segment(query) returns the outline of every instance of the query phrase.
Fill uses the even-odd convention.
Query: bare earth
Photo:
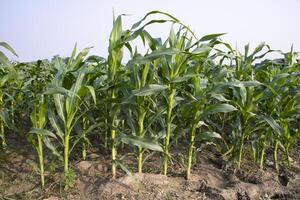
[[[177,153],[173,152],[174,159],[171,161],[169,177],[160,174],[160,154],[155,154],[148,159],[144,166],[144,174],[135,173],[129,175],[119,170],[118,178],[114,180],[110,179],[110,161],[108,152],[103,154],[95,153],[90,153],[86,161],[81,161],[72,163],[73,168],[77,174],[73,188],[66,192],[63,189],[61,181],[61,173],[46,171],[46,188],[42,191],[39,186],[39,177],[36,172],[35,156],[34,152],[27,150],[31,147],[25,145],[23,150],[18,149],[10,149],[0,155],[0,199],[46,199],[50,200],[65,199],[103,199],[112,200],[116,199],[169,200],[196,200],[205,199],[218,200],[281,199],[300,199],[300,177],[299,160],[295,160],[293,167],[289,170],[282,166],[278,174],[271,165],[262,170],[250,162],[244,161],[241,171],[234,171],[232,167],[226,164],[218,154],[208,150],[198,153],[197,162],[193,169],[193,175],[190,181],[185,180],[184,175],[184,167]],[[125,164],[132,171],[136,171],[135,160],[134,156],[126,158]],[[296,150],[293,155],[297,155],[300,151]],[[50,162],[44,165],[49,168]]]

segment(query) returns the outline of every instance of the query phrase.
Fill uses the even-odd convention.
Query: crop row
[[[239,169],[245,154],[263,169],[266,158],[266,151],[272,152],[274,168],[278,169],[280,163],[291,165],[290,150],[299,137],[300,99],[300,65],[297,52],[292,51],[285,53],[272,49],[263,43],[251,51],[248,44],[241,53],[219,38],[224,34],[215,34],[207,35],[199,39],[190,29],[173,16],[159,11],[152,11],[130,28],[124,30],[122,26],[122,16],[115,17],[109,40],[108,59],[93,55],[88,55],[90,48],[85,49],[78,53],[75,47],[70,57],[62,58],[57,56],[50,60],[42,60],[26,63],[10,61],[0,50],[0,132],[2,148],[6,148],[6,129],[24,134],[38,154],[39,171],[41,178],[41,185],[44,186],[44,148],[50,149],[51,155],[62,161],[64,168],[64,180],[66,189],[72,174],[69,165],[69,157],[73,149],[80,149],[84,160],[94,134],[100,135],[101,139],[98,143],[111,151],[111,176],[115,179],[117,167],[127,169],[116,153],[121,143],[135,148],[138,172],[143,172],[143,164],[151,151],[157,151],[162,153],[162,173],[167,176],[171,148],[182,147],[186,149],[186,177],[190,178],[196,150],[207,143],[214,145],[216,149]],[[166,39],[152,37],[147,30],[148,26],[155,25],[173,24]],[[147,53],[141,54],[134,45],[136,40],[141,40]],[[6,43],[2,42],[0,46],[16,55],[15,51]],[[123,51],[129,52],[130,58],[124,65]],[[280,55],[279,59],[265,59],[270,53]],[[278,161],[278,152],[282,155]],[[15,123],[16,120],[26,123]],[[31,128],[26,132],[29,123]]]

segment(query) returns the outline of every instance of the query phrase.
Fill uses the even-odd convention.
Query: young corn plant
[[[88,53],[89,49],[85,49],[81,52],[75,57],[76,53],[76,46],[73,51],[72,56],[68,60],[66,64],[57,62],[58,67],[58,71],[55,77],[44,94],[51,96],[55,106],[57,115],[52,111],[50,110],[49,116],[49,120],[51,124],[57,135],[62,142],[64,149],[63,153],[64,163],[64,168],[65,188],[68,189],[67,181],[72,174],[69,169],[69,157],[71,148],[70,144],[70,140],[72,135],[72,131],[78,120],[86,113],[82,112],[82,106],[86,106],[86,99],[90,94],[93,98],[94,102],[96,102],[94,88],[90,85],[87,84],[87,76],[89,72],[84,62],[84,59]]]
[[[264,96],[264,91],[265,86],[261,83],[255,79],[254,73],[253,64],[256,60],[264,57],[266,53],[270,52],[269,45],[261,44],[255,48],[253,52],[249,55],[249,45],[245,45],[245,52],[243,55],[238,52],[230,52],[233,53],[234,66],[228,67],[227,70],[228,75],[228,80],[225,84],[220,84],[219,87],[224,89],[227,88],[227,93],[226,98],[231,101],[227,102],[229,103],[238,109],[238,113],[233,116],[232,123],[232,136],[231,140],[234,141],[231,148],[232,155],[237,164],[237,168],[240,169],[246,141],[259,129],[262,128],[255,125],[260,118],[259,115],[259,106]],[[260,55],[256,55],[262,51],[264,47],[267,47],[267,52]]]
[[[213,42],[200,44],[202,42],[207,42],[223,34],[216,34],[204,36],[204,37],[194,43],[192,43],[194,35],[188,28],[184,26],[175,34],[173,27],[171,30],[168,38],[166,42],[159,47],[158,46],[158,50],[164,53],[159,60],[158,69],[159,78],[163,84],[169,88],[165,92],[166,111],[165,122],[166,128],[164,140],[163,175],[167,175],[168,167],[168,161],[170,156],[169,152],[170,140],[172,130],[172,126],[174,127],[172,122],[174,118],[173,111],[175,107],[179,104],[182,99],[178,90],[182,85],[186,84],[188,80],[195,76],[194,71],[195,66],[191,65],[191,62],[193,62],[193,56],[197,56],[199,60],[204,60],[208,55],[214,44]],[[189,36],[190,33],[193,36]]]
[[[110,35],[108,53],[109,51],[108,60],[107,58],[108,72],[107,71],[110,88],[109,87],[110,99],[110,133],[111,141],[112,171],[112,177],[115,178],[116,176],[116,165],[117,143],[116,139],[117,137],[117,118],[120,111],[120,105],[117,103],[119,99],[123,99],[119,95],[119,90],[118,85],[123,81],[124,73],[124,68],[121,63],[122,62],[124,46],[131,52],[132,50],[130,42],[134,40],[140,36],[144,42],[152,39],[153,44],[153,40],[149,34],[144,30],[146,26],[156,23],[174,22],[178,22],[178,20],[169,14],[158,11],[153,11],[148,13],[139,21],[132,26],[131,29],[124,31],[122,29],[122,16],[118,16],[114,21],[112,30]],[[151,20],[147,22],[143,25],[142,24],[148,17],[156,14],[160,14],[170,19],[166,20]],[[153,55],[146,58],[142,58],[135,62],[147,62],[155,57],[159,57],[158,53]]]
[[[43,189],[45,185],[44,170],[44,155],[43,140],[47,137],[51,137],[55,139],[56,139],[56,136],[51,132],[45,129],[47,121],[47,105],[45,100],[44,95],[43,95],[36,97],[30,117],[32,125],[32,127],[29,133],[30,133],[28,137],[29,141],[31,142],[35,149],[38,155],[39,163],[39,170],[40,176],[41,186]]]
[[[190,40],[187,39],[188,30],[182,31],[180,30],[176,35],[173,29],[171,29],[169,37],[167,43],[163,44],[166,49],[169,44],[169,48],[164,51],[172,50],[172,54],[164,56],[160,60],[159,69],[159,75],[163,82],[168,88],[165,93],[165,97],[167,110],[165,118],[165,122],[166,128],[163,147],[164,147],[163,168],[163,174],[167,176],[168,168],[168,161],[170,156],[169,151],[170,140],[172,128],[173,114],[173,110],[178,103],[176,96],[178,95],[176,89],[177,85],[181,84],[186,81],[191,77],[186,73],[189,66],[188,64],[189,58],[188,54],[183,53],[190,44]]]
[[[219,133],[207,131],[201,133],[201,126],[205,124],[205,119],[211,115],[222,113],[226,113],[238,110],[233,106],[227,103],[228,100],[224,97],[222,93],[223,91],[218,89],[218,85],[224,83],[222,76],[222,70],[215,72],[212,70],[210,70],[212,62],[210,58],[201,58],[196,58],[197,62],[193,64],[197,66],[194,72],[195,76],[191,78],[191,83],[185,88],[185,92],[189,100],[184,104],[183,114],[185,121],[191,122],[188,124],[189,128],[190,138],[188,150],[188,160],[186,170],[186,178],[189,179],[191,174],[192,163],[195,152],[195,145],[194,147],[197,131],[201,139],[202,137],[207,139],[216,137],[217,138],[221,138]]]
[[[7,97],[11,97],[11,96],[9,92],[11,87],[10,82],[12,82],[18,78],[18,73],[15,69],[14,64],[10,62],[6,55],[1,51],[0,52],[0,73],[1,77],[0,84],[0,133],[1,145],[4,149],[7,146],[5,136],[4,130],[5,126],[10,127],[9,112],[9,108],[8,103],[6,100]],[[4,48],[7,51],[13,54],[14,56],[18,57],[18,56],[12,47],[8,44],[4,42],[0,42],[0,47]]]
[[[157,84],[155,80],[155,67],[150,62],[145,64],[129,64],[134,62],[134,58],[128,64],[130,76],[130,80],[128,84],[129,91],[128,98],[126,98],[126,102],[125,106],[129,106],[129,109],[126,109],[127,120],[133,132],[131,136],[127,136],[123,135],[121,139],[124,143],[129,143],[137,146],[138,170],[139,173],[142,173],[142,167],[144,162],[143,157],[143,153],[145,149],[148,149],[156,151],[163,151],[162,147],[156,142],[158,141],[145,136],[147,131],[147,127],[151,125],[154,121],[146,125],[146,121],[148,122],[150,121],[145,118],[150,117],[149,114],[154,112],[153,109],[155,106],[155,96],[162,92],[164,90],[168,88],[163,85]],[[138,60],[139,55],[136,55]]]
[[[114,86],[118,80],[118,76],[120,72],[122,58],[123,56],[123,45],[121,44],[122,28],[122,21],[121,16],[118,16],[116,20],[114,19],[113,25],[113,29],[112,29],[109,41],[109,54],[107,62],[108,66],[108,78],[111,82],[112,83],[112,87],[110,91],[110,112],[111,110],[110,119],[110,129],[111,145],[112,151],[111,149],[112,165],[112,177],[115,178],[116,174],[116,156],[117,152],[116,145],[116,123],[118,111],[118,106],[115,102],[117,98],[117,91],[115,86]]]

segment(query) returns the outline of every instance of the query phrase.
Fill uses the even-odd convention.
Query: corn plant
[[[151,120],[146,120],[149,115],[150,111],[154,114],[155,100],[155,96],[160,93],[168,87],[156,83],[155,73],[155,66],[150,63],[143,64],[139,65],[134,63],[134,57],[129,64],[129,68],[130,78],[128,85],[129,90],[127,96],[130,97],[125,99],[125,106],[129,106],[129,109],[123,109],[127,111],[126,112],[127,120],[133,132],[131,136],[127,136],[123,135],[121,139],[124,143],[129,143],[138,146],[138,165],[138,172],[141,173],[144,160],[143,159],[143,148],[152,150],[157,151],[162,151],[161,147],[154,138],[145,137],[148,128],[154,121],[150,122]],[[136,57],[140,57],[137,54]],[[146,125],[146,121],[149,123]],[[154,116],[158,117],[157,115]]]
[[[164,53],[159,60],[158,69],[158,73],[160,77],[161,82],[168,87],[165,93],[166,111],[165,122],[166,128],[164,140],[164,147],[163,170],[163,174],[167,176],[169,154],[169,150],[170,140],[172,128],[172,122],[174,118],[173,114],[173,110],[180,102],[181,97],[180,96],[177,89],[186,82],[190,79],[195,76],[194,71],[195,66],[191,65],[192,59],[196,54],[198,59],[203,60],[207,57],[214,43],[207,44],[203,44],[199,45],[199,43],[211,40],[223,34],[216,34],[205,36],[198,41],[192,43],[194,35],[188,28],[184,26],[175,34],[173,27],[171,30],[167,41],[157,49]]]
[[[47,95],[51,95],[53,101],[55,106],[57,115],[52,111],[50,111],[49,120],[60,140],[61,140],[64,147],[64,151],[63,155],[64,159],[64,166],[65,184],[67,179],[70,174],[69,169],[70,141],[71,134],[73,129],[75,125],[78,121],[85,113],[80,113],[82,106],[86,106],[85,100],[90,94],[96,102],[94,88],[90,85],[86,84],[86,77],[88,73],[88,69],[86,69],[83,61],[85,57],[88,53],[89,49],[85,49],[81,52],[75,57],[76,53],[76,45],[72,54],[72,56],[68,60],[66,64],[62,63],[57,63],[58,67],[58,71],[55,77],[45,93]],[[68,186],[66,184],[66,189]]]
[[[196,67],[194,71],[195,76],[191,78],[191,82],[185,90],[188,101],[184,104],[182,112],[185,120],[189,122],[188,127],[189,125],[190,138],[188,150],[188,158],[187,165],[186,178],[189,179],[190,178],[193,156],[195,149],[194,145],[196,136],[196,132],[198,132],[199,137],[206,140],[214,138],[221,138],[221,135],[219,133],[212,131],[207,131],[201,132],[202,126],[204,125],[209,126],[205,121],[210,115],[214,115],[220,113],[226,113],[238,110],[233,106],[227,103],[228,100],[224,97],[222,93],[223,91],[218,88],[219,85],[224,83],[222,75],[223,70],[218,70],[214,72],[211,68],[214,64],[210,58],[203,59],[203,58],[197,58],[197,62],[193,63]]]
[[[18,75],[18,74],[13,65],[2,51],[0,51],[0,72],[1,76],[0,87],[0,137],[2,142],[1,143],[2,147],[6,147],[6,142],[4,132],[4,128],[5,126],[9,126],[9,109],[6,101],[7,97],[11,97],[10,93],[8,92],[9,88],[10,90],[9,83],[17,79]],[[0,47],[2,47],[6,50],[13,54],[13,55],[18,56],[11,46],[8,44],[4,42],[0,42]]]
[[[238,109],[239,112],[233,116],[232,121],[232,136],[231,140],[234,141],[232,148],[230,148],[232,152],[233,159],[237,161],[237,168],[240,169],[242,159],[244,151],[244,147],[246,140],[252,136],[255,132],[262,128],[255,125],[256,128],[253,129],[254,124],[257,124],[257,120],[259,119],[259,105],[264,96],[264,90],[259,88],[265,88],[265,86],[254,78],[253,62],[258,59],[262,58],[265,54],[271,51],[269,47],[263,43],[256,47],[253,52],[249,55],[249,45],[245,45],[245,53],[243,54],[236,52],[230,51],[234,54],[233,58],[234,62],[234,66],[227,68],[227,82],[218,86],[223,89],[227,88],[228,92],[225,97],[229,99],[229,103]],[[256,55],[262,51],[264,47],[267,47],[267,52],[260,55]]]
[[[45,185],[44,174],[44,159],[43,140],[47,137],[51,137],[56,139],[56,136],[51,132],[45,129],[45,128],[47,121],[47,109],[46,104],[47,106],[45,99],[43,95],[40,95],[42,96],[36,98],[41,98],[38,100],[34,100],[36,101],[33,106],[33,109],[30,116],[32,125],[32,127],[29,133],[31,134],[28,137],[29,140],[35,148],[38,155],[39,163],[39,170],[41,183],[42,189]]]
[[[31,128],[27,137],[37,152],[41,186],[45,187],[44,168],[44,160],[55,154],[64,164],[64,183],[66,190],[74,180],[75,174],[70,165],[73,149],[79,146],[84,161],[87,156],[90,145],[94,144],[91,137],[97,127],[100,135],[99,145],[111,151],[111,165],[112,177],[116,178],[118,165],[130,175],[130,171],[121,161],[124,156],[118,160],[117,152],[118,148],[127,149],[125,145],[132,145],[136,152],[138,172],[143,172],[143,164],[155,151],[162,152],[162,174],[167,175],[172,148],[187,143],[186,179],[191,177],[193,163],[198,147],[202,148],[208,141],[220,150],[225,159],[229,155],[229,162],[234,160],[237,170],[241,168],[244,154],[249,153],[252,159],[263,169],[270,150],[273,154],[274,166],[278,171],[282,156],[289,166],[292,164],[289,151],[300,137],[299,121],[300,117],[300,67],[299,54],[292,49],[288,54],[273,50],[263,42],[250,52],[250,45],[246,45],[242,53],[219,39],[222,34],[211,34],[198,39],[190,29],[170,14],[158,11],[151,11],[129,28],[124,30],[122,23],[123,15],[113,18],[113,26],[110,34],[107,59],[94,55],[88,57],[89,47],[77,54],[76,45],[70,57],[66,58],[55,56],[51,61],[45,60],[23,63],[10,61],[0,50],[0,137],[3,147],[7,146],[3,131],[8,128],[16,132],[28,132],[24,123],[15,123],[19,118],[31,120]],[[154,38],[148,31],[149,26],[169,23],[171,27],[167,38]],[[271,60],[264,57],[271,52],[279,52],[284,58]],[[0,41],[0,46],[17,56],[14,50],[6,43]],[[128,51],[130,57],[128,62],[124,64],[123,51]],[[44,153],[45,147],[52,151],[48,154]],[[140,40],[143,45],[134,47]],[[146,51],[141,54],[140,48]]]
[[[256,67],[256,75],[264,84],[268,86],[269,90],[261,106],[262,111],[269,116],[267,122],[271,125],[271,129],[265,129],[267,132],[263,130],[260,132],[263,137],[261,148],[262,149],[260,161],[260,167],[263,168],[264,156],[264,151],[267,145],[266,142],[266,138],[272,138],[272,142],[274,147],[274,164],[276,169],[278,170],[278,145],[282,146],[289,165],[289,157],[288,153],[289,145],[293,143],[299,135],[298,130],[293,130],[292,125],[297,119],[297,116],[299,112],[299,103],[298,88],[299,78],[297,74],[298,67],[296,61],[297,53],[292,51],[285,54],[284,53],[285,59],[265,62]]]
[[[109,42],[109,46],[108,50],[109,54],[107,61],[108,69],[108,77],[110,84],[110,108],[111,112],[110,117],[110,131],[112,154],[112,175],[114,179],[116,175],[116,162],[117,146],[116,142],[117,132],[116,134],[117,126],[117,116],[120,110],[120,105],[115,102],[122,98],[118,95],[118,85],[122,80],[124,73],[123,67],[121,63],[123,55],[123,49],[124,47],[128,48],[131,53],[132,49],[130,42],[134,40],[140,36],[143,41],[150,40],[149,44],[153,44],[153,39],[151,42],[151,36],[144,30],[146,26],[156,23],[174,22],[178,22],[178,20],[169,14],[158,11],[153,11],[148,13],[139,21],[132,26],[131,29],[124,31],[122,29],[122,19],[119,15],[115,20],[114,18],[113,27],[110,36]],[[160,14],[169,18],[168,20],[151,20],[147,22],[143,25],[142,24],[148,17],[156,14]],[[153,54],[139,60],[136,62],[143,62],[151,60],[156,57],[157,58],[161,52],[158,52],[158,54]]]
[[[46,129],[47,121],[47,103],[45,95],[43,94],[45,90],[47,85],[53,78],[54,70],[52,66],[47,62],[39,60],[40,61],[28,63],[21,63],[17,65],[18,69],[22,71],[23,75],[23,79],[19,80],[22,90],[22,94],[16,97],[16,102],[23,103],[19,100],[25,99],[27,100],[26,104],[29,108],[23,108],[25,112],[30,111],[31,128],[27,137],[27,138],[37,152],[39,161],[38,160],[39,166],[40,179],[42,188],[45,186],[44,169],[44,144],[52,151],[56,154],[53,144],[51,143],[51,139],[57,139],[54,133]],[[20,106],[17,108],[22,109],[22,107]]]

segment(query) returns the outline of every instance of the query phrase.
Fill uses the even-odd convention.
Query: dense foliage
[[[44,186],[44,156],[55,157],[63,164],[65,188],[67,188],[74,173],[69,166],[69,157],[74,149],[82,149],[82,159],[86,159],[86,153],[91,145],[100,145],[111,151],[112,167],[112,177],[115,177],[117,168],[128,170],[118,156],[117,151],[124,143],[136,152],[138,172],[142,172],[144,163],[153,150],[162,153],[162,173],[167,176],[169,161],[172,156],[172,149],[179,147],[186,149],[186,177],[190,177],[196,151],[205,144],[213,145],[227,160],[238,168],[242,167],[243,157],[247,155],[263,169],[267,151],[273,154],[274,167],[278,169],[279,164],[292,165],[289,152],[300,136],[300,63],[297,52],[292,51],[285,53],[273,50],[264,42],[251,51],[249,45],[245,46],[244,52],[239,52],[219,38],[224,34],[211,34],[198,39],[191,30],[171,15],[157,11],[152,11],[129,29],[123,30],[122,23],[122,15],[113,20],[113,28],[110,35],[107,59],[93,55],[88,57],[89,47],[77,54],[75,47],[69,58],[54,57],[51,61],[43,60],[27,63],[11,62],[1,51],[5,49],[18,56],[7,43],[1,42],[0,61],[0,134],[2,148],[6,148],[6,130],[12,130],[21,135],[25,135],[37,152],[42,186]],[[146,29],[150,24],[173,24],[167,39],[153,38]],[[136,40],[141,40],[147,51],[142,55],[133,45]],[[130,58],[128,62],[123,62],[123,51],[128,51]],[[280,59],[265,59],[269,53],[276,53]],[[99,135],[97,142],[90,140]],[[28,123],[32,129],[27,131]],[[16,120],[26,123],[15,123]]]

